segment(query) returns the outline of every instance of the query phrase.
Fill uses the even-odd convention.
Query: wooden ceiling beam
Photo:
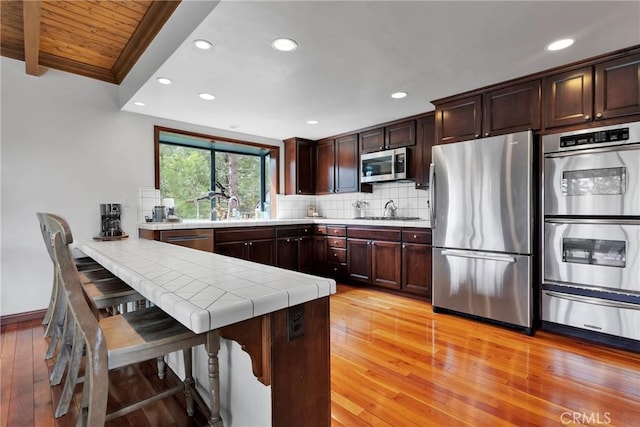
[[[47,69],[39,65],[40,44],[41,1],[39,0],[23,1],[23,17],[24,39],[24,52],[26,73],[35,76],[39,76],[45,73]]]

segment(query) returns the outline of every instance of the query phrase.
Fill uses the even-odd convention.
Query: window
[[[277,147],[268,148],[235,141],[221,140],[215,137],[210,138],[156,128],[157,153],[156,166],[156,184],[163,198],[173,198],[175,202],[175,214],[182,219],[250,219],[267,215],[256,212],[270,212],[270,196],[273,185],[271,171],[273,155],[278,153]]]

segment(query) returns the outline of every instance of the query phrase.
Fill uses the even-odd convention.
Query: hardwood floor
[[[331,298],[332,414],[333,426],[508,426],[611,425],[640,426],[640,355],[593,345],[539,331],[532,337],[510,330],[449,315],[433,313],[430,304],[374,291],[340,285],[336,296]]]
[[[331,328],[332,426],[517,426],[608,425],[637,427],[640,423],[640,355],[593,345],[539,331],[533,338],[510,330],[449,315],[434,315],[428,303],[372,290],[339,285],[337,294],[331,298]],[[58,388],[51,389],[48,384],[49,364],[43,361],[45,342],[39,320],[2,326],[0,370],[0,426],[74,426],[77,413],[74,407],[66,417],[54,420],[52,405],[60,394]],[[177,396],[113,421],[110,426],[187,426],[205,423],[201,414],[194,420],[186,417],[182,396]],[[118,370],[110,378],[117,391],[110,399],[111,410],[129,395],[144,393],[165,386],[157,379],[154,363],[145,363],[133,369]],[[169,384],[178,381],[169,370]]]

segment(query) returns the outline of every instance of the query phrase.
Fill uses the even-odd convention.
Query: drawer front
[[[372,240],[397,241],[401,240],[401,229],[379,228],[362,228],[348,227],[348,237],[353,238]]]
[[[338,237],[327,237],[327,246],[330,247],[346,249],[346,238]]]
[[[594,331],[635,340],[640,340],[640,305],[611,301],[544,290],[542,297],[542,320],[570,326],[582,329]]]
[[[346,237],[347,233],[346,231],[346,227],[342,226],[327,226],[327,235],[332,236],[339,236]]]
[[[317,225],[313,227],[313,233],[316,235],[326,235],[328,234],[326,225]]]
[[[209,252],[213,252],[214,248],[214,233],[213,229],[185,229],[183,230],[166,230],[160,231],[160,241],[167,243],[188,247]]]
[[[413,243],[431,244],[431,230],[423,231],[424,230],[419,230],[404,229],[402,232],[402,242]]]
[[[276,235],[278,238],[285,237],[297,237],[298,235],[298,227],[296,226],[278,226],[276,229]]]
[[[328,257],[327,261],[333,263],[346,263],[346,251],[345,249],[335,248],[328,248],[328,254],[327,252]]]
[[[301,236],[305,236],[312,235],[314,230],[312,225],[306,225],[302,226],[298,226],[298,235]]]
[[[275,227],[243,227],[241,228],[235,228],[220,230],[216,230],[215,235],[216,242],[221,243],[225,242],[242,241],[257,240],[275,238]]]

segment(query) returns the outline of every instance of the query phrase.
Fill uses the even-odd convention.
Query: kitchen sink
[[[405,220],[403,221],[410,220],[420,220],[420,218],[418,217],[394,217],[374,216],[367,216],[363,217],[357,218],[354,219],[373,220]]]

